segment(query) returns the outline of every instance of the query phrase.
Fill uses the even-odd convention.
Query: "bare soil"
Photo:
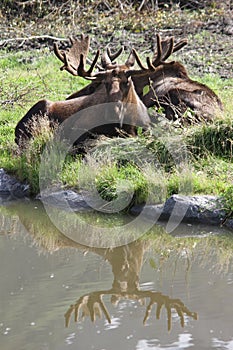
[[[159,32],[164,36],[174,35],[178,40],[187,36],[189,43],[177,56],[187,67],[191,74],[200,76],[206,73],[217,74],[224,79],[233,78],[233,57],[232,53],[233,31],[233,16],[230,2],[223,0],[222,7],[214,9],[213,8],[189,10],[183,10],[177,5],[165,11],[160,9],[152,11],[147,9],[139,12],[126,8],[105,8],[108,2],[97,2],[99,7],[88,13],[82,8],[80,13],[77,9],[73,11],[73,19],[71,13],[61,12],[45,14],[36,21],[33,14],[26,19],[8,17],[0,14],[0,49],[19,51],[20,50],[41,50],[48,47],[52,50],[54,41],[59,37],[63,46],[68,45],[68,35],[74,36],[83,32],[92,36],[91,50],[95,51],[98,47],[103,47],[108,44],[117,49],[122,44],[128,52],[132,46],[147,56],[155,45],[155,33]]]

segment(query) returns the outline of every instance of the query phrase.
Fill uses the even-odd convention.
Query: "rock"
[[[29,196],[29,185],[24,183],[19,182],[16,178],[6,173],[4,169],[0,168],[0,204],[1,204],[7,201],[22,198]]]
[[[168,198],[164,205],[148,205],[144,207],[145,213],[145,217],[153,220],[159,218],[160,221],[168,221],[172,214],[173,221],[178,222],[195,223],[213,225],[221,225],[221,224],[226,216],[226,214],[222,207],[221,202],[219,198],[215,196],[210,196],[206,195],[202,196],[191,196],[173,195],[169,198]],[[142,211],[142,207],[139,206],[131,208],[131,214],[137,215]]]
[[[71,190],[59,190],[57,191],[52,191],[47,193],[39,194],[36,198],[43,202],[44,204],[55,207],[70,211],[75,211],[79,212],[82,211],[93,210],[86,202],[82,193],[77,193]]]

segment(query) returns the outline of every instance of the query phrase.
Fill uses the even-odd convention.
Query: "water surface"
[[[107,350],[124,349],[151,350],[162,349],[233,349],[233,291],[232,238],[231,233],[219,228],[182,225],[171,235],[167,234],[162,226],[155,226],[147,236],[120,247],[110,249],[87,247],[60,233],[51,222],[39,202],[18,202],[0,208],[0,347],[5,350],[84,349]],[[127,218],[114,216],[108,218],[91,214],[79,214],[85,219],[111,226],[117,221],[122,222]],[[61,217],[70,214],[57,211]]]

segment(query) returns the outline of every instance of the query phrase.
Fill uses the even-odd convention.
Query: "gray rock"
[[[24,183],[19,182],[16,178],[6,173],[4,169],[0,168],[0,204],[1,204],[7,201],[22,198],[29,196],[29,185]]]
[[[39,194],[36,198],[43,202],[44,204],[55,207],[70,211],[78,211],[76,212],[91,210],[93,209],[87,204],[82,193],[77,193],[71,190],[59,190],[57,191],[53,191],[41,194]]]
[[[205,195],[206,196],[191,196],[173,195],[169,198],[168,198],[164,205],[148,205],[144,208],[145,212],[145,216],[150,219],[159,218],[160,221],[168,221],[172,217],[173,221],[178,222],[194,223],[214,225],[221,225],[221,224],[226,216],[226,214],[222,207],[221,201],[218,197]],[[131,208],[131,214],[138,215],[143,208],[139,206]]]

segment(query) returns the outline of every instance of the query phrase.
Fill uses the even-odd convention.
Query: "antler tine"
[[[112,62],[109,56],[108,51],[109,50],[105,50],[101,57],[101,63],[103,67],[103,68],[107,69],[108,66],[112,64]]]
[[[111,52],[110,48],[107,48],[107,53],[112,63],[122,52],[123,51],[123,47],[121,47],[117,52],[113,53]]]
[[[188,44],[188,40],[187,39],[183,39],[176,44],[175,45],[173,49],[173,53],[179,50]]]
[[[96,79],[96,77],[91,75],[95,67],[98,60],[100,54],[100,50],[97,50],[96,54],[93,60],[89,69],[89,70],[86,71],[84,68],[85,63],[84,62],[84,56],[82,53],[80,56],[80,61],[79,65],[77,69],[77,72],[79,76],[84,77],[87,79],[92,80]]]
[[[162,54],[162,49],[161,38],[159,34],[156,35],[157,41],[157,56],[153,61],[153,65],[154,67],[158,66],[161,62]]]
[[[133,67],[135,63],[135,58],[136,60],[135,53],[134,55],[133,51],[131,51],[130,54],[127,59],[125,63],[125,66],[131,68],[129,67]]]
[[[143,71],[147,70],[147,67],[144,66],[136,50],[133,48],[132,51],[133,54],[139,67],[143,70],[145,70]]]
[[[96,65],[100,54],[100,50],[98,49],[92,62],[90,67],[88,71],[88,74],[91,74],[93,71]]]
[[[54,52],[55,54],[58,58],[59,59],[63,62],[64,62],[64,52],[63,50],[59,50],[58,45],[55,41],[53,44]]]
[[[113,65],[117,63],[113,62],[122,52],[123,51],[123,47],[121,47],[117,52],[113,53],[111,51],[109,48],[106,49],[102,55],[101,59],[102,67],[106,69],[108,69],[110,67],[111,69]]]
[[[164,61],[173,53],[174,45],[174,37],[171,37],[169,40],[169,42],[167,50],[162,57],[162,61]]]
[[[65,327],[68,327],[70,322],[71,315],[74,309],[75,309],[75,305],[70,305],[70,307],[67,311],[64,316],[65,318]]]
[[[157,36],[157,54],[155,59],[154,59],[152,63],[154,66],[158,66],[160,64],[166,64],[166,59],[173,53],[179,50],[183,47],[188,43],[187,39],[183,39],[176,44],[174,46],[174,37],[172,36],[171,38],[165,39],[161,41],[160,35],[158,33]]]

